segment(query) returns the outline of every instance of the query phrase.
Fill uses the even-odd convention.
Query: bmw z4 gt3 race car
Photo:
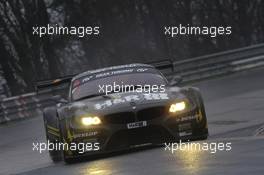
[[[67,162],[81,156],[86,156],[128,149],[144,145],[160,145],[166,142],[184,140],[195,140],[206,139],[208,135],[207,121],[203,101],[200,93],[198,89],[193,87],[178,87],[170,84],[161,72],[152,65],[144,64],[127,64],[88,71],[66,79],[53,81],[53,84],[66,80],[70,83],[69,87],[68,100],[61,101],[55,106],[46,108],[43,113],[46,136],[49,144],[54,144],[52,150],[49,150],[52,160],[56,161],[63,158]],[[47,82],[38,87],[49,85]],[[63,148],[57,149],[62,146]]]

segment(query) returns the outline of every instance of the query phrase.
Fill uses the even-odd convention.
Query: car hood
[[[165,92],[147,93],[137,92],[115,93],[106,95],[98,96],[86,99],[72,103],[63,108],[69,113],[69,112],[74,114],[70,116],[76,116],[89,113],[89,114],[100,115],[128,111],[139,110],[145,108],[156,106],[162,106],[171,103],[177,99],[182,99],[186,98],[185,95],[180,92],[180,88],[172,87],[174,88],[165,88]]]

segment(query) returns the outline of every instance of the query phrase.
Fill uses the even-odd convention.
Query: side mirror
[[[65,104],[69,102],[65,99],[63,98],[62,98],[58,100],[58,103],[62,103]]]
[[[169,83],[170,86],[175,86],[182,82],[183,78],[180,76],[173,76]]]
[[[61,95],[57,95],[52,97],[52,101],[53,101],[58,104],[59,103],[64,104],[68,103],[68,101],[60,96]]]

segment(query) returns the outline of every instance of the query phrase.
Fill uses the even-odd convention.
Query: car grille
[[[166,111],[166,107],[162,106],[156,106],[158,107],[153,107],[145,109],[138,111],[137,116],[138,120],[141,121],[148,120],[152,120],[152,119],[160,117],[165,115],[167,110]]]
[[[104,121],[105,123],[118,124],[124,124],[132,122],[136,121],[135,120],[135,113],[131,112],[120,112],[122,113],[117,113],[111,114],[104,116],[103,122]]]
[[[132,112],[125,112],[115,113],[107,115],[105,115],[103,119],[104,123],[117,124],[124,124],[134,122],[136,122],[136,116],[138,120],[138,121],[142,121],[151,120],[160,117],[164,116],[166,114],[167,108],[163,106],[156,106],[158,107],[153,107],[140,110],[136,113]]]

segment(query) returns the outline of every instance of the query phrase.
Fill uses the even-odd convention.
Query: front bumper
[[[123,150],[143,145],[158,145],[163,144],[167,142],[183,140],[196,140],[202,138],[206,138],[208,134],[207,123],[205,114],[203,114],[199,108],[197,108],[190,111],[177,116],[161,116],[150,120],[146,120],[147,126],[130,129],[128,129],[127,124],[111,124],[96,126],[89,128],[85,129],[81,128],[68,128],[67,134],[64,140],[68,142],[68,143],[73,142],[77,144],[80,143],[90,143],[93,145],[97,142],[99,145],[99,149],[93,149],[80,153],[80,151],[75,151],[69,150],[65,153],[67,157],[72,157],[97,154],[116,151],[119,150]]]

